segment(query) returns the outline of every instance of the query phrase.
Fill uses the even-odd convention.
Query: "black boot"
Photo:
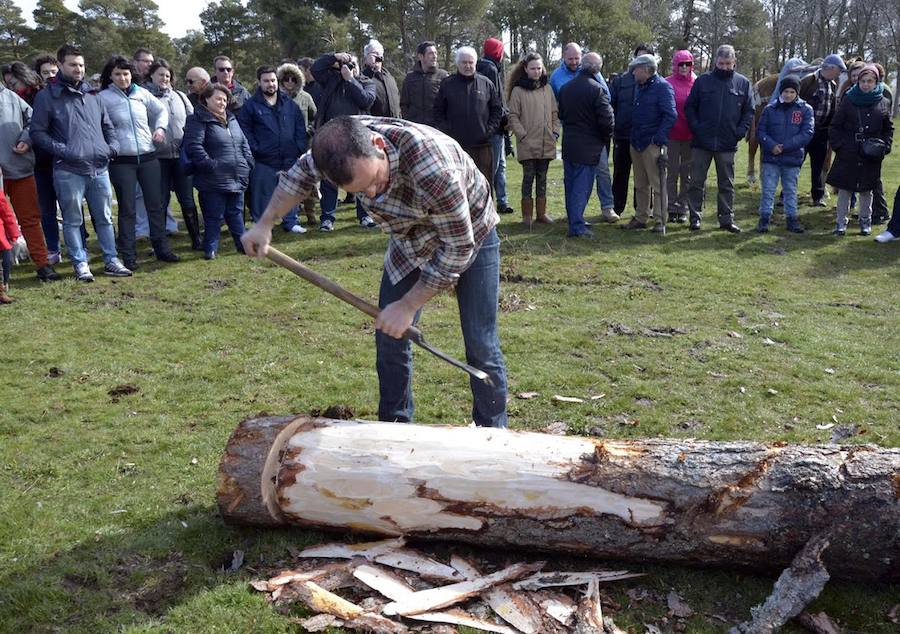
[[[197,210],[195,207],[182,208],[183,217],[191,242],[191,249],[197,251],[202,251],[202,237]]]
[[[152,246],[156,257],[159,261],[172,263],[180,261],[179,256],[173,252],[168,240],[164,240],[152,241]]]

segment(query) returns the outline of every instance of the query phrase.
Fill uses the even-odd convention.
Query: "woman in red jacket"
[[[20,236],[17,220],[2,188],[2,173],[0,173],[0,304],[10,304],[13,300],[7,295],[10,272],[13,261],[13,245]]]

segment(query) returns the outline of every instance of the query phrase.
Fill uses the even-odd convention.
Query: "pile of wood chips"
[[[315,546],[298,553],[298,566],[268,579],[250,582],[253,589],[266,593],[269,601],[280,606],[301,602],[317,615],[297,621],[305,631],[318,632],[332,626],[381,634],[415,632],[449,633],[462,626],[503,634],[559,634],[570,632],[581,634],[621,633],[610,618],[603,615],[600,603],[599,583],[643,576],[625,571],[543,572],[544,562],[520,563],[486,574],[468,559],[453,555],[447,565],[425,554],[405,547],[403,538],[351,545],[338,543]],[[321,558],[346,560],[322,564]],[[338,589],[355,600],[350,601],[337,594]]]

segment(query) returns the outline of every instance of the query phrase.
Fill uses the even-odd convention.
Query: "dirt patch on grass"
[[[609,323],[605,336],[631,336],[660,337],[669,338],[674,336],[687,334],[687,330],[677,327],[666,326],[650,327],[637,326],[633,328],[625,324],[615,323]]]
[[[501,272],[500,277],[501,282],[508,283],[519,283],[537,285],[544,284],[544,281],[538,278],[524,276],[518,273],[506,272]]]
[[[502,293],[499,304],[501,312],[506,313],[522,311],[528,311],[535,310],[536,306],[516,293]]]
[[[154,616],[161,616],[173,605],[177,603],[186,586],[188,564],[181,552],[174,552],[162,557],[156,558],[135,554],[120,559],[113,570],[113,587],[117,588],[119,596],[136,610]]]
[[[233,283],[229,280],[215,279],[207,280],[207,288],[214,291],[221,291],[228,287]]]
[[[123,397],[140,392],[140,388],[133,384],[122,384],[108,390],[108,394],[112,403],[117,403]]]

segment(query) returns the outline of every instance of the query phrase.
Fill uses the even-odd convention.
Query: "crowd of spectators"
[[[414,67],[399,81],[385,64],[385,48],[374,38],[363,48],[361,61],[346,51],[256,68],[254,93],[239,82],[232,59],[216,55],[210,71],[196,66],[184,72],[184,91],[178,90],[172,66],[142,46],[132,56],[114,55],[89,79],[85,77],[86,60],[78,46],[68,45],[27,65],[19,60],[2,66],[0,95],[0,162],[3,194],[0,198],[0,303],[11,302],[7,290],[14,249],[22,236],[41,281],[60,280],[54,266],[66,252],[78,281],[93,281],[86,244],[89,216],[107,275],[125,278],[140,268],[138,240],[147,238],[157,261],[179,262],[169,237],[179,226],[169,210],[174,191],[192,247],[209,260],[217,256],[223,222],[240,253],[246,206],[254,223],[262,216],[281,177],[307,150],[315,131],[331,120],[351,114],[402,119],[442,132],[458,143],[484,177],[499,213],[513,214],[506,186],[506,157],[513,154],[523,167],[520,207],[524,225],[554,223],[547,204],[547,174],[561,135],[567,236],[588,239],[593,233],[583,214],[596,185],[603,223],[622,219],[632,184],[634,215],[622,228],[665,234],[670,223],[686,223],[691,231],[701,230],[707,171],[716,164],[718,227],[734,234],[742,230],[734,221],[734,161],[739,142],[753,131],[762,149],[761,188],[757,233],[770,231],[775,205],[784,206],[787,232],[803,233],[798,214],[798,179],[803,162],[810,161],[812,205],[825,207],[828,185],[837,193],[834,235],[845,236],[854,205],[862,236],[887,217],[880,167],[892,144],[891,99],[880,65],[828,55],[812,73],[797,77],[793,59],[779,76],[775,92],[753,127],[753,91],[749,80],[738,72],[736,52],[729,44],[718,47],[708,72],[698,75],[691,51],[674,51],[670,75],[662,78],[655,49],[646,43],[636,46],[627,70],[604,78],[602,57],[571,42],[562,48],[562,63],[550,76],[544,59],[532,51],[507,68],[503,41],[488,37],[479,51],[466,45],[455,50],[455,72],[439,69],[437,44],[427,41],[417,45]],[[334,231],[340,188],[322,178],[318,206],[308,197],[279,221],[285,232]],[[900,240],[900,220],[896,212],[877,242]],[[356,200],[357,223],[366,230],[378,224]]]

